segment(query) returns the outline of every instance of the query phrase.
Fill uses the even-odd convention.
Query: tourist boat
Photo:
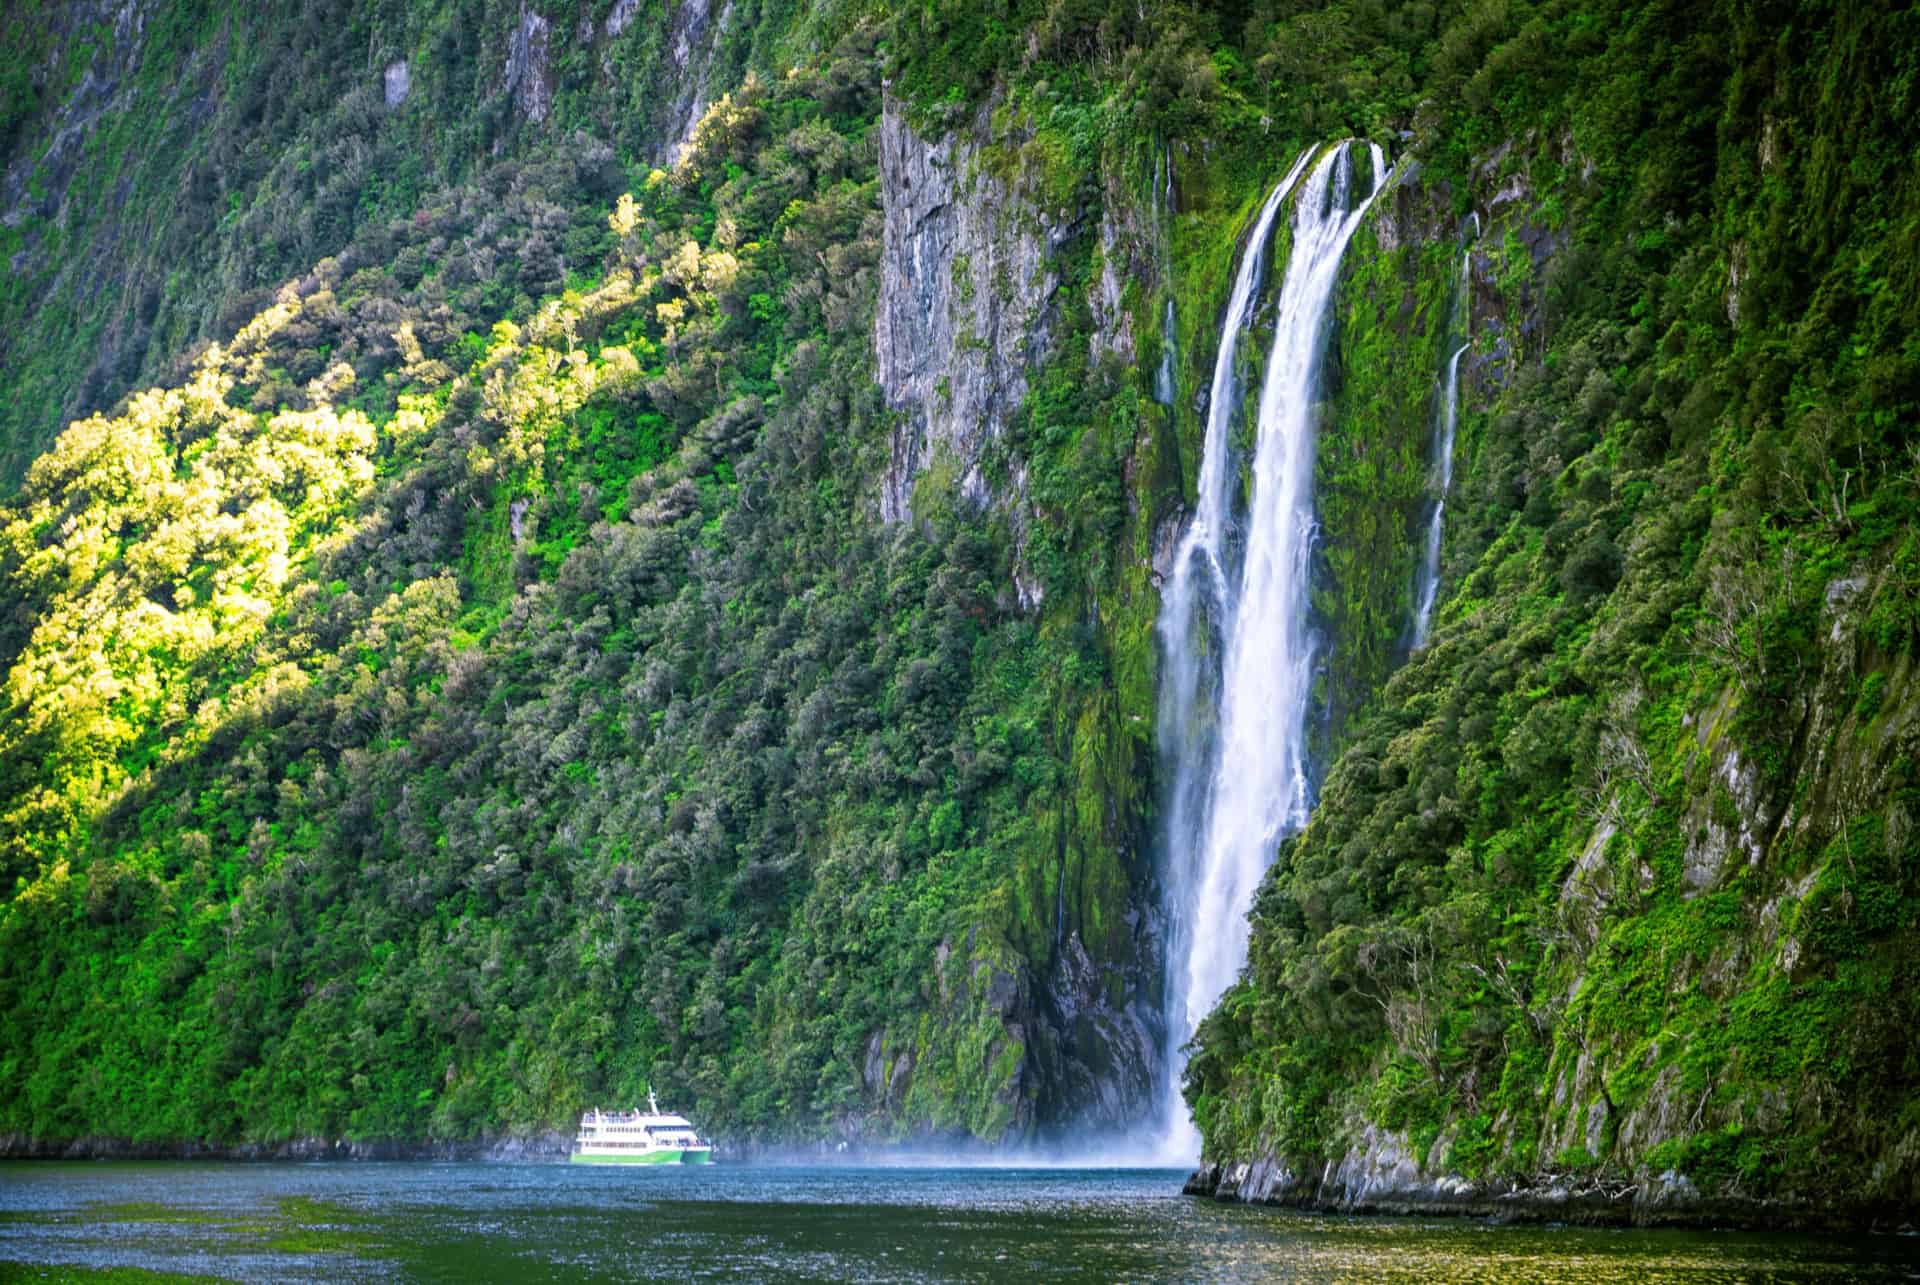
[[[682,1116],[661,1112],[652,1090],[648,1091],[648,1112],[590,1110],[583,1115],[570,1159],[575,1163],[651,1164],[704,1164],[711,1160],[712,1144],[698,1136],[692,1124]]]

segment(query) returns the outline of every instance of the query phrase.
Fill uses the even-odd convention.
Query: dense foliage
[[[782,5],[749,4],[696,55],[688,53],[690,12],[602,0],[554,0],[533,12],[516,0],[324,0],[300,4],[57,4],[10,0],[1,9],[9,54],[0,75],[0,143],[7,155],[0,248],[11,268],[0,282],[0,362],[13,395],[0,410],[0,479],[13,484],[66,418],[104,406],[141,382],[181,380],[192,347],[225,339],[270,302],[280,284],[364,236],[368,260],[384,267],[396,251],[380,248],[381,229],[448,185],[489,173],[500,157],[564,163],[548,190],[568,216],[542,224],[539,242],[482,267],[495,317],[559,288],[564,270],[596,271],[595,228],[631,170],[661,157],[683,111],[739,81],[755,48],[783,37]],[[426,244],[398,272],[418,271]]]
[[[931,504],[926,522],[887,529],[862,516],[860,480],[884,465],[886,432],[870,373],[877,221],[870,38],[856,38],[816,69],[720,102],[689,157],[601,211],[608,271],[513,320],[473,330],[496,281],[477,265],[515,257],[532,289],[548,174],[495,171],[496,189],[422,207],[381,242],[392,266],[353,269],[365,247],[289,286],[230,343],[205,352],[190,383],[74,425],[36,465],[6,521],[8,716],[4,746],[7,907],[1,1006],[37,1019],[9,1025],[0,1065],[9,1129],[48,1135],[458,1137],[561,1124],[591,1095],[632,1099],[650,1082],[736,1131],[798,1132],[879,1109],[914,1127],[993,1135],[1033,1123],[1004,991],[1052,947],[1064,831],[1110,822],[1068,818],[1073,698],[1103,688],[1100,661],[1012,607],[1004,535]],[[899,1082],[863,1085],[863,1068],[905,1051]]]

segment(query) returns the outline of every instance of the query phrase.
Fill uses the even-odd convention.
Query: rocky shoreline
[[[1182,1189],[1186,1195],[1310,1212],[1411,1217],[1449,1216],[1493,1221],[1647,1228],[1735,1228],[1752,1230],[1913,1232],[1917,1226],[1914,1209],[1838,1198],[1818,1203],[1701,1192],[1690,1180],[1672,1171],[1645,1180],[1545,1174],[1527,1180],[1477,1181],[1458,1175],[1426,1175],[1369,1165],[1363,1153],[1317,1167],[1296,1167],[1273,1157],[1204,1166],[1190,1175]]]

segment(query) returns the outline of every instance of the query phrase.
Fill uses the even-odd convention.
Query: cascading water
[[[1373,145],[1366,191],[1354,200],[1353,143],[1300,158],[1264,204],[1234,282],[1216,359],[1195,513],[1180,543],[1165,592],[1159,628],[1163,657],[1159,714],[1162,752],[1170,781],[1166,834],[1170,916],[1167,1075],[1159,1152],[1167,1160],[1194,1159],[1199,1141],[1179,1093],[1180,1050],[1245,962],[1251,897],[1280,837],[1303,822],[1311,800],[1303,737],[1314,652],[1307,621],[1307,594],[1314,526],[1311,489],[1316,435],[1315,386],[1325,339],[1327,308],[1345,247],[1387,177],[1383,153]],[[1230,429],[1238,405],[1233,363],[1256,294],[1271,222],[1297,183],[1290,251],[1276,306],[1274,335],[1262,385],[1242,553],[1235,568]]]
[[[1240,260],[1217,344],[1202,448],[1197,508],[1179,543],[1163,595],[1158,627],[1163,662],[1157,714],[1165,775],[1170,784],[1167,802],[1170,908],[1167,956],[1170,962],[1165,1083],[1162,1087],[1163,1146],[1187,1151],[1190,1128],[1174,1075],[1179,1049],[1191,1033],[1176,986],[1194,934],[1190,861],[1182,860],[1182,843],[1190,848],[1197,838],[1215,753],[1219,643],[1226,631],[1231,589],[1227,576],[1231,429],[1240,404],[1236,366],[1239,344],[1260,288],[1273,221],[1312,153],[1304,151],[1261,207]]]
[[[1447,363],[1440,399],[1439,430],[1436,434],[1432,467],[1436,482],[1435,498],[1427,532],[1423,558],[1416,584],[1416,609],[1411,645],[1414,651],[1424,647],[1430,637],[1431,619],[1437,596],[1444,510],[1451,483],[1454,440],[1458,416],[1458,369],[1460,360],[1469,345],[1464,341],[1455,350]],[[1459,293],[1456,297],[1456,310],[1464,305],[1471,255],[1471,247],[1462,251]],[[1479,223],[1475,213],[1474,226],[1477,235]]]

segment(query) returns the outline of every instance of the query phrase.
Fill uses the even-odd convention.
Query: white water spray
[[[1251,898],[1280,838],[1303,822],[1311,802],[1304,729],[1314,656],[1306,615],[1313,531],[1312,486],[1316,436],[1316,382],[1325,340],[1327,308],[1345,247],[1387,177],[1383,153],[1373,145],[1365,192],[1354,200],[1353,143],[1327,150],[1301,181],[1309,156],[1302,157],[1264,205],[1234,284],[1216,360],[1196,511],[1177,551],[1158,626],[1164,659],[1160,704],[1161,745],[1170,770],[1167,841],[1170,913],[1167,1082],[1158,1152],[1167,1161],[1195,1159],[1199,1140],[1179,1093],[1180,1050],[1237,974],[1245,959]],[[1229,431],[1237,403],[1233,371],[1238,341],[1257,290],[1262,254],[1273,218],[1296,183],[1290,252],[1276,307],[1275,330],[1260,396],[1243,554],[1234,574]]]

